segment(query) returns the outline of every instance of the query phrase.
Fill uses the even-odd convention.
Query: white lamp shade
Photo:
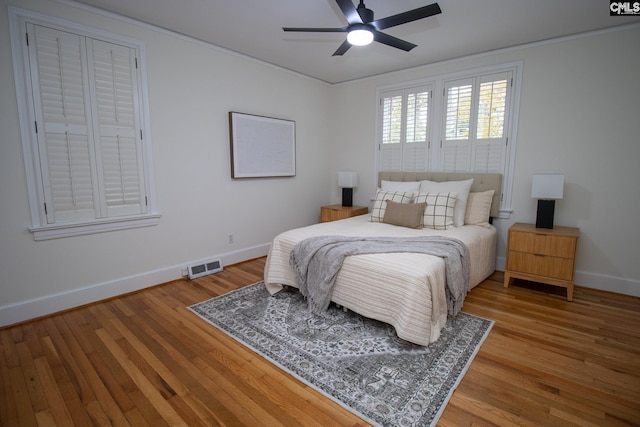
[[[563,199],[564,179],[564,175],[560,174],[537,174],[532,176],[532,188],[531,197],[539,199]]]
[[[338,171],[338,186],[345,188],[352,188],[357,187],[358,181],[357,172],[353,171]]]

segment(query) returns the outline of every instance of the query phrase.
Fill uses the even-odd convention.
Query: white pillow
[[[465,219],[464,221],[465,225],[479,225],[487,228],[490,226],[489,222],[492,200],[494,193],[494,189],[482,192],[473,192],[469,193],[465,215]]]
[[[409,203],[412,201],[414,193],[412,192],[404,192],[388,191],[378,190],[374,202],[370,219],[371,222],[383,222],[386,209],[386,205],[385,200],[390,200],[399,203]]]
[[[453,224],[456,228],[464,225],[464,220],[468,196],[471,186],[473,183],[473,179],[468,179],[470,180],[437,182],[426,180],[420,182],[420,193],[445,193],[449,192],[457,194],[457,201],[454,209]]]
[[[418,181],[409,181],[405,182],[399,181],[389,181],[381,180],[381,190],[387,191],[410,192],[419,192],[420,182]]]
[[[414,203],[421,203],[425,202],[427,205],[424,212],[423,219],[423,227],[441,230],[451,229],[454,225],[453,219],[457,196],[455,193],[419,193],[415,195]]]

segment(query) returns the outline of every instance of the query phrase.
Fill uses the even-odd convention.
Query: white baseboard
[[[628,295],[638,297],[640,297],[640,280],[627,279],[618,277],[604,275],[581,271],[576,271],[574,284],[577,286],[581,286],[589,288]]]
[[[182,276],[182,268],[192,262],[187,262],[182,264],[102,283],[92,285],[66,292],[59,293],[0,307],[0,327],[14,324],[124,294],[178,279]],[[595,289],[640,297],[640,281],[580,271],[576,271],[575,286],[582,286]],[[221,259],[223,266],[234,264],[267,255],[269,243],[219,255],[211,256]],[[505,257],[498,257],[496,261],[496,269],[504,272],[505,262]]]
[[[577,270],[575,274],[575,286],[579,286],[611,292],[640,297],[640,280],[628,279]],[[501,271],[505,271],[506,261],[506,257],[497,257],[496,262],[496,270]]]
[[[183,267],[192,262],[185,263],[114,280],[102,283],[91,285],[70,291],[53,294],[8,305],[0,306],[0,327],[14,324],[109,298],[139,290],[181,278]],[[223,266],[233,264],[267,255],[270,243],[214,256],[221,259]]]

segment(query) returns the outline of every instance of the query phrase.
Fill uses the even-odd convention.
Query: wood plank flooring
[[[185,279],[0,330],[0,426],[296,426],[363,426],[367,423],[295,379],[187,311],[188,306],[262,279],[265,259],[261,258],[225,268],[223,272],[191,281]],[[577,287],[572,302],[567,302],[562,289],[515,280],[507,290],[502,287],[502,273],[497,272],[467,295],[463,311],[495,320],[495,325],[451,399],[438,424],[442,426],[640,426],[640,299]]]

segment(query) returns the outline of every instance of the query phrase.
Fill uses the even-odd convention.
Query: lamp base
[[[538,202],[537,209],[536,228],[553,229],[554,215],[555,204],[555,200],[543,200],[539,199]]]
[[[353,196],[353,188],[342,188],[342,206],[347,207],[352,207],[353,203],[352,204]]]

